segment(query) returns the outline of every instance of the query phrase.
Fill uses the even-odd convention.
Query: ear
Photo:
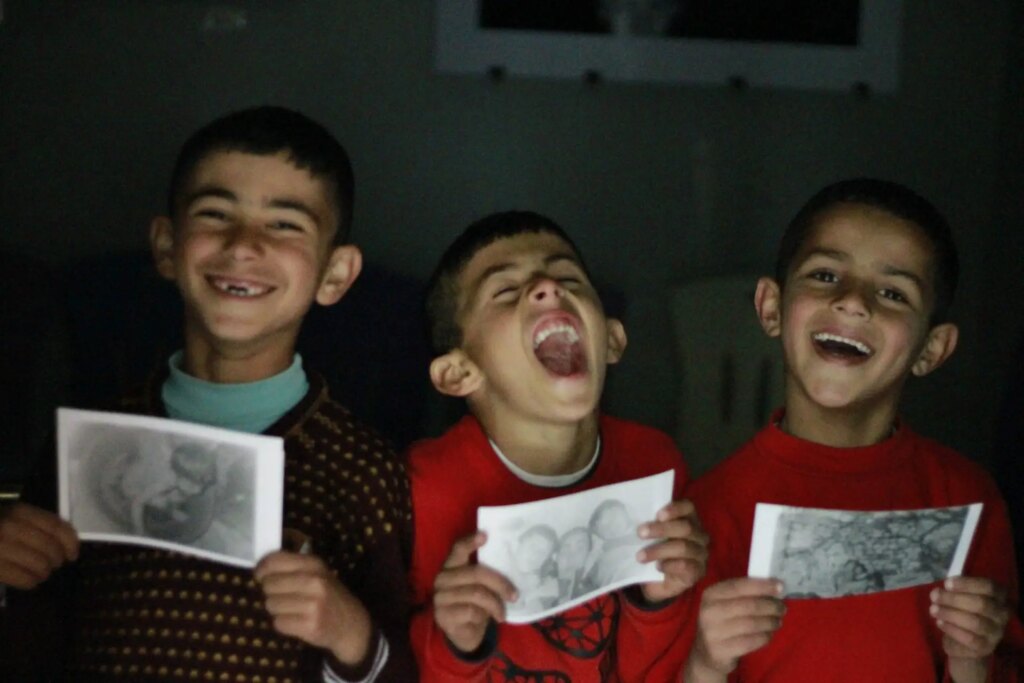
[[[935,326],[930,330],[919,355],[912,367],[912,373],[919,377],[925,376],[943,364],[952,354],[956,347],[958,339],[958,328],[953,323],[944,323]]]
[[[170,218],[165,216],[158,216],[151,221],[149,233],[150,246],[157,272],[163,277],[169,280],[175,280],[176,272],[174,256],[174,226]]]
[[[627,345],[627,337],[625,331],[624,326],[620,320],[610,317],[607,321],[608,343],[607,355],[606,360],[608,364],[616,364],[621,358]]]
[[[320,305],[327,306],[335,304],[341,299],[358,277],[362,268],[362,255],[358,247],[349,244],[335,247],[329,255],[319,287],[316,294],[316,300]]]
[[[781,317],[781,290],[778,284],[773,278],[763,277],[758,280],[755,292],[754,303],[759,321],[766,334],[771,337],[778,337],[781,333],[782,322]]]
[[[437,391],[444,395],[456,397],[467,397],[478,389],[484,381],[483,375],[478,368],[461,349],[456,349],[436,358],[430,364],[429,371],[431,380]]]

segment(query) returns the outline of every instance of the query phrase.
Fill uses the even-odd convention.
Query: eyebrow
[[[474,289],[481,287],[490,277],[508,271],[517,269],[517,264],[512,261],[495,264],[487,268],[474,282]],[[559,252],[545,257],[544,263],[547,267],[557,262],[567,261],[581,268],[582,268],[578,258],[570,252]]]
[[[187,196],[186,207],[190,206],[198,200],[209,197],[224,199],[230,202],[238,203],[238,196],[229,190],[220,186],[210,185],[208,186],[201,186]],[[322,219],[311,207],[299,200],[287,198],[273,198],[266,203],[265,207],[297,211],[305,215],[319,225],[322,223]]]
[[[922,289],[925,289],[925,284],[923,279],[916,273],[887,264],[884,264],[881,269],[883,274],[890,276],[903,278],[912,282]],[[848,255],[844,252],[838,250],[823,248],[815,248],[808,252],[806,256],[803,260],[805,262],[815,256],[822,256],[841,261],[845,261],[849,259]]]

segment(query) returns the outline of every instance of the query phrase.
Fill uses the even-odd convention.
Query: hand
[[[505,617],[505,602],[513,602],[518,598],[515,588],[508,579],[496,571],[483,565],[469,563],[471,555],[486,542],[486,536],[482,531],[456,540],[441,572],[435,578],[433,601],[435,621],[451,643],[462,652],[471,653],[478,649],[483,640],[489,621],[503,622]]]
[[[666,575],[662,582],[643,584],[642,590],[645,597],[650,603],[674,598],[695,584],[704,574],[706,567],[708,537],[702,527],[692,503],[688,500],[672,501],[657,513],[656,521],[643,524],[638,529],[639,537],[647,539],[666,539],[662,542],[639,551],[637,558],[640,562],[657,562],[657,566]]]
[[[79,552],[79,539],[76,531],[69,523],[51,512],[24,503],[16,503],[0,514],[0,583],[24,590],[35,588],[66,562],[76,560]]]
[[[309,644],[331,651],[338,660],[348,665],[357,665],[365,658],[373,632],[372,621],[368,612],[359,600],[347,590],[321,559],[313,555],[279,551],[263,558],[257,566],[254,575],[264,594],[266,608],[272,619],[274,629],[279,633],[297,638]]]
[[[779,626],[786,607],[778,597],[782,587],[778,581],[771,579],[737,578],[711,585],[702,595],[697,634],[687,665],[686,681],[722,680],[735,669],[741,657],[766,645]]]
[[[945,580],[944,587],[932,589],[930,611],[943,635],[943,647],[948,658],[949,676],[958,683],[987,680],[988,659],[1001,639],[1009,619],[1010,613],[1005,589],[989,579],[972,577],[956,577]]]

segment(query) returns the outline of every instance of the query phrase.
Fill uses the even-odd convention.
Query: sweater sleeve
[[[375,630],[363,661],[353,667],[345,666],[327,653],[322,654],[322,681],[337,682],[409,681],[416,680],[416,668],[409,642],[410,595],[406,572],[410,550],[411,520],[407,489],[395,493],[394,499],[398,504],[388,525],[381,525],[374,535],[372,544],[353,570],[347,572],[343,580],[350,591],[361,601],[373,620]]]
[[[986,480],[990,490],[985,497],[982,515],[963,575],[989,578],[1006,589],[1011,613],[1003,638],[992,659],[989,680],[995,683],[1020,683],[1024,669],[1024,630],[1019,615],[1018,605],[1020,596],[1014,554],[1010,549],[1013,543],[1011,527],[1005,503],[992,483]]]

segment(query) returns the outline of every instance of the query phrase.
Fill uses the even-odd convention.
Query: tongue
[[[534,350],[539,361],[552,373],[559,376],[568,376],[582,372],[585,366],[582,351],[578,343],[569,342],[565,335],[555,334],[547,338]]]

